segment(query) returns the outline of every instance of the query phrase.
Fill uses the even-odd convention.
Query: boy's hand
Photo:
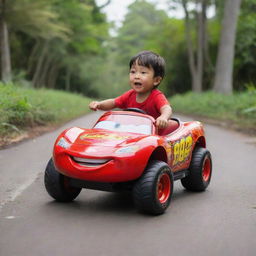
[[[96,111],[97,110],[101,110],[105,111],[110,110],[114,108],[115,108],[115,100],[113,99],[106,99],[108,100],[98,101],[93,101],[89,104],[89,108],[92,110]]]
[[[172,107],[171,109],[170,105],[164,105],[160,110],[161,114],[156,120],[156,124],[157,128],[162,129],[166,128],[168,125],[168,119],[171,117],[172,113]]]
[[[100,102],[96,101],[92,101],[89,105],[89,108],[92,110],[97,111],[95,110],[99,109]]]
[[[162,129],[166,128],[168,124],[168,120],[165,118],[161,116],[159,116],[156,120],[156,124],[157,128]]]

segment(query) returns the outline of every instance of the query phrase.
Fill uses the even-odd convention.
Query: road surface
[[[0,256],[42,256],[57,255],[110,256],[164,256],[168,255],[183,256],[256,256],[256,145],[250,137],[212,125],[206,125],[207,145],[212,154],[213,160],[213,172],[212,181],[206,192],[200,193],[192,193],[184,190],[179,181],[175,182],[175,187],[172,202],[166,213],[160,216],[154,217],[139,213],[135,210],[131,197],[127,195],[88,190],[83,190],[77,199],[73,203],[64,204],[53,201],[46,192],[43,183],[43,175],[44,169],[51,155],[52,146],[57,135],[66,127],[77,126],[91,127],[92,123],[97,119],[100,113],[93,113],[69,123],[55,131],[0,151]]]

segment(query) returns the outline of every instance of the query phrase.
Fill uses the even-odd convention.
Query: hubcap
[[[171,188],[171,184],[169,175],[167,173],[163,173],[165,174],[162,174],[159,180],[158,185],[157,191],[158,195],[158,199],[162,204],[166,202],[168,199],[170,195]]]
[[[208,182],[209,179],[211,174],[211,166],[210,159],[208,158],[206,158],[204,162],[203,169],[202,173],[203,179],[205,182]]]

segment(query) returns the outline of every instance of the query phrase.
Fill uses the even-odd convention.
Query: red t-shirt
[[[116,107],[123,109],[128,108],[138,108],[143,110],[148,114],[154,117],[155,119],[161,115],[160,110],[164,105],[169,105],[168,101],[162,92],[157,89],[153,89],[151,93],[145,101],[139,104],[136,100],[136,92],[132,89],[117,97],[115,100]]]

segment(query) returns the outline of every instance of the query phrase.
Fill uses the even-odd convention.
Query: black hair
[[[138,65],[144,66],[149,68],[153,68],[154,72],[154,77],[155,77],[159,76],[163,78],[165,74],[165,62],[163,58],[159,55],[151,51],[144,51],[140,52],[136,55],[132,57],[129,63],[130,69],[137,61]]]

